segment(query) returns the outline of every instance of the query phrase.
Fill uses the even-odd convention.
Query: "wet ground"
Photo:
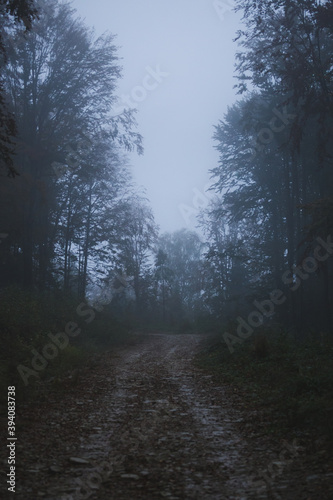
[[[18,410],[17,479],[16,498],[27,500],[42,498],[48,500],[117,499],[168,499],[173,500],[194,499],[291,499],[318,500],[333,498],[333,472],[328,471],[320,457],[309,457],[298,441],[270,439],[256,431],[255,420],[261,417],[243,405],[241,397],[232,394],[231,388],[218,386],[209,375],[195,367],[192,360],[204,339],[199,335],[146,334],[139,336],[131,345],[108,352],[84,369],[75,387],[70,387],[62,399],[57,392],[33,410],[29,405]]]

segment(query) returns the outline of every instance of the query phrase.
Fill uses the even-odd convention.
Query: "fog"
[[[117,35],[116,43],[119,47],[119,55],[122,59],[123,77],[118,83],[119,106],[132,94],[129,102],[138,109],[137,118],[139,132],[143,135],[145,152],[143,156],[131,155],[130,160],[136,181],[145,188],[161,231],[171,231],[183,227],[194,229],[196,225],[194,214],[197,204],[195,199],[199,192],[204,196],[206,186],[209,182],[208,170],[214,167],[219,159],[213,147],[213,127],[235,100],[234,77],[235,54],[237,46],[233,41],[240,26],[240,15],[232,11],[233,1],[191,0],[172,1],[136,0],[75,0],[73,4],[78,14],[84,18],[87,25],[94,26],[97,34],[109,31]],[[142,92],[136,88],[143,87],[148,68],[159,68],[163,75],[156,82],[156,88]],[[188,206],[191,217],[184,217]],[[153,77],[147,86],[154,87]],[[206,204],[203,197],[201,203]]]
[[[19,0],[0,1],[0,361],[0,414],[9,443],[0,449],[2,468],[1,499],[13,492],[18,500],[196,499],[276,498],[333,499],[333,371],[333,0]]]

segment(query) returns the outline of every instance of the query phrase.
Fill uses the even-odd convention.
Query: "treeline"
[[[0,56],[1,60],[0,95],[0,329],[3,348],[0,363],[0,387],[16,383],[20,387],[28,382],[61,378],[85,361],[87,353],[125,339],[134,322],[147,316],[149,297],[147,276],[158,231],[151,208],[143,192],[133,182],[126,155],[130,151],[143,152],[142,138],[136,130],[135,110],[125,109],[116,115],[117,86],[122,74],[113,35],[107,34],[97,37],[79,19],[69,3],[52,0],[6,0],[0,4]],[[76,321],[79,334],[68,343],[68,330]]]
[[[332,249],[333,214],[332,133],[333,127],[332,86],[333,2],[238,0],[237,6],[243,13],[244,28],[237,37],[240,48],[237,58],[238,88],[242,98],[231,107],[215,129],[214,137],[220,156],[219,164],[211,171],[213,200],[197,221],[205,235],[205,243],[196,233],[185,230],[160,236],[149,203],[133,182],[126,158],[126,151],[142,152],[142,138],[136,130],[134,110],[125,109],[116,116],[117,86],[121,73],[114,38],[110,33],[97,38],[77,17],[70,4],[53,1],[25,2],[31,10],[18,13],[13,2],[2,3],[1,68],[1,110],[0,287],[17,286],[35,293],[69,295],[78,303],[84,300],[96,306],[103,304],[116,316],[134,324],[153,324],[184,331],[197,328],[222,330],[224,324],[242,317],[250,329],[262,324],[280,323],[300,336],[311,328],[317,332],[332,332]]]
[[[296,0],[268,1],[237,0],[237,10],[242,10],[245,29],[239,32],[237,38],[240,49],[237,55],[237,86],[242,98],[229,108],[224,118],[215,128],[214,138],[220,157],[219,164],[211,172],[213,180],[212,189],[216,195],[208,210],[201,215],[201,224],[206,233],[209,244],[207,258],[212,271],[207,287],[210,291],[212,311],[222,320],[235,319],[241,315],[252,331],[262,320],[267,324],[279,322],[302,338],[309,330],[333,333],[332,313],[333,299],[332,280],[333,276],[332,247],[333,229],[333,84],[333,1]],[[280,293],[280,302],[272,302],[272,296],[276,298]],[[243,333],[245,338],[247,327],[243,325]],[[265,299],[264,306],[257,307]]]
[[[15,297],[14,286],[32,296],[26,303],[35,304],[39,293],[42,303],[53,302],[53,297],[67,297],[76,304],[85,301],[99,309],[103,307],[127,324],[143,323],[179,326],[182,322],[184,330],[193,321],[202,290],[202,244],[197,234],[186,231],[160,237],[151,208],[142,191],[133,183],[126,155],[127,151],[143,152],[142,138],[136,130],[135,110],[126,109],[115,115],[113,110],[117,108],[117,86],[121,73],[113,35],[105,34],[97,38],[76,15],[70,4],[52,0],[21,3],[28,9],[19,15],[9,0],[2,8],[1,19],[3,26],[1,42],[3,58],[1,72],[3,105],[0,110],[3,121],[11,125],[2,130],[2,151],[6,152],[1,161],[0,239],[0,286],[3,309],[12,310]],[[7,318],[0,321],[3,330],[17,336],[19,328]],[[22,293],[18,291],[16,303],[25,309]],[[31,340],[31,332],[37,327],[34,320],[25,337]]]
[[[124,153],[135,149],[142,154],[142,138],[135,130],[134,110],[126,110],[115,116],[112,111],[116,101],[116,87],[121,74],[113,35],[106,34],[97,38],[76,16],[70,5],[52,0],[37,2],[38,19],[34,19],[32,28],[28,32],[9,17],[4,27],[3,41],[6,58],[2,71],[2,80],[7,109],[15,121],[16,133],[7,141],[12,149],[11,163],[2,161],[0,221],[1,242],[0,287],[15,283],[28,289],[49,290],[56,288],[84,297],[92,275],[107,278],[110,270],[121,266],[121,254],[131,260],[130,247],[132,238],[141,237],[147,249],[155,232],[144,235],[145,228],[153,223],[152,213],[144,197],[133,184]]]

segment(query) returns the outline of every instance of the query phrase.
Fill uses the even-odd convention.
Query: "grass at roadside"
[[[130,337],[128,328],[115,319],[106,307],[100,314],[96,312],[81,316],[76,313],[80,302],[75,298],[52,294],[30,293],[15,287],[11,287],[5,290],[1,290],[0,305],[0,330],[2,345],[0,360],[0,392],[5,398],[8,386],[16,386],[17,399],[37,399],[42,392],[44,398],[46,390],[66,390],[66,384],[75,382],[78,370],[87,365],[93,357],[106,350],[127,341]],[[64,333],[69,323],[76,324],[76,331],[81,333],[74,337],[70,337]],[[89,311],[89,305],[80,310]],[[19,373],[18,366],[25,367],[20,369],[24,376]]]
[[[333,342],[324,339],[320,342],[310,339],[300,344],[284,334],[263,329],[255,336],[236,348],[232,355],[221,337],[212,338],[197,358],[197,364],[202,368],[214,374],[217,380],[231,385],[239,392],[246,403],[262,411],[265,415],[265,432],[276,434],[288,432],[297,435],[313,433],[326,436],[332,447],[333,443]]]

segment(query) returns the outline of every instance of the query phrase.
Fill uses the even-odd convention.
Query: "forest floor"
[[[218,384],[211,375],[199,368],[193,361],[205,341],[205,336],[192,334],[182,335],[153,333],[137,335],[128,345],[115,348],[96,357],[82,370],[75,384],[66,379],[62,388],[48,392],[45,401],[17,404],[16,493],[1,494],[1,498],[13,498],[31,500],[133,499],[157,500],[212,499],[247,499],[320,500],[333,498],[333,468],[318,440],[318,436],[314,436],[310,454],[307,442],[269,437],[262,430],[260,412],[249,406],[231,386]],[[4,492],[7,471],[7,450],[4,446],[1,451],[1,487]]]

